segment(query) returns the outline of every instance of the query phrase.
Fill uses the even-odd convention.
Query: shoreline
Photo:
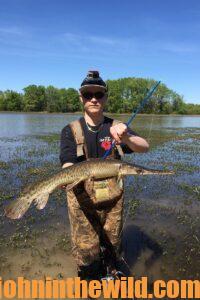
[[[12,114],[36,114],[53,115],[57,114],[70,115],[79,115],[84,113],[82,111],[72,112],[52,112],[52,113],[45,111],[32,112],[14,111],[0,111],[0,114],[7,114],[5,113]],[[149,114],[143,113],[145,114],[137,114],[140,116],[155,116],[164,117],[168,116],[183,117],[183,116],[185,117],[189,116],[190,117],[200,117],[200,114]],[[125,116],[129,116],[132,114],[130,113],[113,113],[105,112],[105,115],[116,115]]]

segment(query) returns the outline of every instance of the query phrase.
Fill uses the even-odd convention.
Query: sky
[[[72,87],[77,89],[89,70],[99,70],[103,80],[130,77],[152,78],[156,80],[160,80],[171,89],[184,96],[185,103],[200,103],[200,0],[168,0],[164,1],[158,0],[126,0],[122,1],[118,0],[81,1],[77,0],[70,1],[64,0],[0,0],[0,90],[11,89],[20,92],[27,86],[31,84],[42,85],[52,85],[59,88],[66,87]]]

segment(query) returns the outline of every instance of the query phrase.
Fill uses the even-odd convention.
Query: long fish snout
[[[137,174],[136,169],[133,165],[129,164],[122,164],[120,168],[120,175],[124,176],[129,175]]]
[[[120,173],[122,176],[129,175],[149,175],[153,174],[162,175],[171,175],[175,174],[175,172],[170,170],[160,170],[147,168],[137,165],[135,165],[127,163],[121,165]]]

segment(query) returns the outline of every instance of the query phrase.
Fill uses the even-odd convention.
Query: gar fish
[[[137,175],[160,174],[172,174],[172,171],[166,171],[151,169],[141,166],[120,161],[121,160],[111,160],[95,159],[91,159],[86,161],[78,163],[61,170],[55,174],[48,177],[40,182],[32,184],[25,188],[22,192],[20,196],[9,205],[5,209],[5,215],[12,219],[18,219],[22,217],[28,209],[33,201],[37,209],[43,209],[46,205],[50,194],[57,188],[61,186],[66,185],[67,190],[71,189],[81,182],[90,179],[99,179],[115,177],[117,176],[119,178],[123,176],[130,175]]]

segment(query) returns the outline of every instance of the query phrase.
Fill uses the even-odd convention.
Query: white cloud
[[[64,42],[70,42],[76,45],[81,45],[89,43],[92,43],[97,45],[101,44],[103,46],[112,46],[121,43],[121,41],[122,40],[109,37],[90,35],[82,35],[70,33],[63,33],[65,34],[61,35],[59,39]]]
[[[84,51],[91,51],[94,49],[105,53],[111,50],[116,53],[141,53],[146,52],[151,53],[157,51],[179,54],[187,54],[198,53],[199,49],[195,43],[192,44],[186,41],[185,42],[175,41],[173,39],[163,40],[162,39],[158,40],[155,38],[147,39],[138,37],[126,38],[119,38],[107,37],[95,35],[82,35],[69,33],[65,33],[59,37],[59,40],[66,45],[72,48],[75,47],[79,47],[79,51],[83,50]]]
[[[88,39],[92,42],[99,44],[107,45],[109,46],[113,46],[119,43],[120,41],[116,39],[109,38],[100,36],[89,36]]]
[[[0,27],[0,34],[7,35],[11,35],[20,36],[24,34],[24,31],[20,28],[16,26],[9,26],[5,27]]]
[[[191,54],[199,52],[199,48],[194,45],[190,45],[189,43],[185,43],[173,42],[175,43],[170,42],[168,43],[164,43],[160,44],[160,48],[165,51],[166,51],[179,54]]]

